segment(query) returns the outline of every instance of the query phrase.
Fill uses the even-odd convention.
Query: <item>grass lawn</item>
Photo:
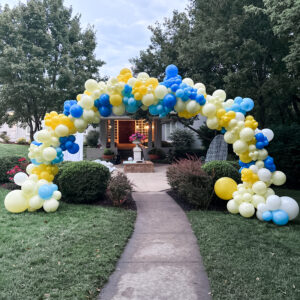
[[[57,212],[49,214],[42,211],[34,213],[11,214],[4,209],[3,198],[7,192],[0,188],[0,226],[1,230],[0,239],[0,300],[6,300],[23,299],[21,300],[44,299],[95,299],[115,267],[116,262],[133,230],[136,216],[136,212],[117,208],[82,205],[75,205],[62,203]]]
[[[218,211],[191,211],[186,213],[198,240],[200,250],[211,285],[213,299],[267,299],[300,299],[300,256],[299,252],[300,238],[300,216],[286,226],[280,227],[266,222],[262,222],[254,218],[249,220],[240,216]],[[279,195],[291,196],[299,202],[300,198],[300,191],[277,189]]]
[[[16,155],[17,156],[23,156],[27,158],[28,152],[28,145],[7,144],[4,144],[0,143],[0,158],[3,157],[8,156],[12,156]]]

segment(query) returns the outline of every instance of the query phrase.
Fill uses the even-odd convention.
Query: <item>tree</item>
[[[98,79],[98,69],[105,63],[95,58],[94,52],[96,45],[94,29],[90,27],[83,31],[80,27],[80,16],[72,16],[72,9],[64,7],[63,0],[30,0],[25,4],[21,4],[11,9],[6,5],[0,15],[0,123],[12,124],[20,122],[29,126],[31,141],[35,132],[41,128],[41,121],[47,111],[60,109],[65,99],[73,99],[82,88],[86,79],[91,78]]]
[[[289,35],[275,35],[274,26],[271,18],[265,12],[267,2],[273,2],[269,0],[191,0],[188,13],[182,13],[174,12],[173,16],[162,24],[157,23],[151,28],[152,34],[151,43],[147,50],[141,51],[140,56],[131,60],[134,65],[134,71],[138,72],[143,70],[152,71],[151,75],[161,75],[166,65],[173,63],[178,65],[180,73],[185,77],[191,77],[197,82],[203,82],[206,86],[208,93],[212,93],[216,89],[221,88],[225,90],[229,99],[237,96],[250,97],[255,101],[255,108],[253,113],[259,122],[261,127],[269,126],[275,123],[288,124],[298,119],[297,107],[293,103],[299,84],[296,76],[292,74],[285,62],[289,54]]]

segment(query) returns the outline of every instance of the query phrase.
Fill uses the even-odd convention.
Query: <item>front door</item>
[[[129,137],[133,134],[135,133],[135,121],[124,121],[119,120],[119,139],[119,143],[126,143],[124,144],[132,143],[129,141]]]

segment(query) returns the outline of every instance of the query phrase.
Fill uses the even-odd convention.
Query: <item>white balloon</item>
[[[244,121],[245,119],[245,117],[243,113],[237,112],[236,113],[235,119],[238,121]]]
[[[265,203],[259,203],[257,207],[257,210],[261,212],[262,213],[266,211],[268,211],[268,209]]]
[[[15,183],[15,184],[20,186],[28,179],[28,175],[25,173],[23,172],[19,172],[15,174],[13,179]]]
[[[270,181],[272,176],[272,174],[269,170],[265,168],[260,168],[262,169],[259,169],[257,173],[260,180],[266,182]]]
[[[256,165],[252,165],[248,168],[252,170],[252,172],[256,173],[260,170],[259,169]]]
[[[56,199],[52,198],[49,198],[51,199],[45,201],[43,205],[43,207],[46,212],[55,212],[57,209],[59,205],[59,203]]]
[[[269,142],[274,138],[274,133],[271,129],[265,128],[267,129],[263,129],[262,132],[264,135],[265,136],[266,136]]]
[[[263,221],[262,215],[263,213],[261,211],[257,210],[256,215],[257,218],[261,221]]]
[[[266,205],[269,211],[270,210],[278,210],[280,208],[281,204],[281,200],[279,196],[275,195],[272,195],[268,197],[266,201]]]
[[[284,197],[281,197],[281,204],[279,209],[281,209],[285,211],[288,215],[289,216],[289,220],[292,220],[296,218],[299,213],[299,206],[297,202],[292,198],[286,196],[282,196]]]

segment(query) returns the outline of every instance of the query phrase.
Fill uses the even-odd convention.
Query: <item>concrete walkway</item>
[[[116,270],[111,276],[108,283],[101,292],[99,299],[104,300],[191,300],[201,299],[202,300],[211,299],[209,283],[203,266],[196,239],[192,231],[186,215],[173,199],[164,192],[135,192],[133,196],[137,204],[138,217],[135,226],[135,230],[121,258],[118,263]],[[143,177],[144,173],[139,175]]]

